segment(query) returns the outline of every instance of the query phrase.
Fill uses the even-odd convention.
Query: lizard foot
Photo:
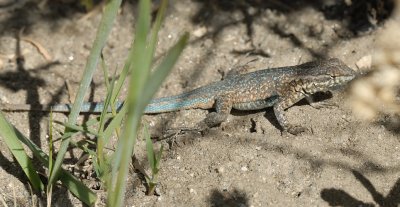
[[[209,128],[206,126],[198,126],[200,127],[187,128],[181,127],[183,128],[172,128],[164,130],[162,137],[162,139],[165,139],[173,137],[178,137],[176,136],[181,135],[189,133],[199,133],[202,135],[204,135],[207,131]]]
[[[214,112],[210,112],[212,113],[207,114],[206,118],[202,121],[198,123],[196,127],[190,128],[181,128],[172,130],[172,133],[166,133],[167,135],[171,134],[175,135],[187,132],[198,132],[204,135],[208,133],[209,129],[217,126],[221,123],[226,120],[227,115],[219,113]],[[167,130],[170,131],[171,129]]]
[[[206,120],[204,120],[199,123],[198,124],[196,128],[196,130],[200,132],[204,132],[208,130],[210,127],[206,122]]]
[[[323,102],[312,102],[314,103],[310,103],[310,107],[311,106],[316,109],[329,108],[333,108],[338,107],[337,105],[333,103]]]
[[[305,129],[307,128],[300,126],[294,125],[290,125],[284,130],[287,132],[294,135],[297,135],[307,130]]]
[[[217,126],[226,120],[228,115],[227,114],[223,114],[215,112],[210,112],[212,113],[207,114],[206,118],[203,120],[202,124],[204,124],[209,128],[215,127]]]

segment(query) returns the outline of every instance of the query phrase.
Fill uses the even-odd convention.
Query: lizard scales
[[[260,70],[244,74],[232,75],[221,81],[212,83],[185,93],[173,96],[153,99],[146,107],[144,113],[149,114],[161,113],[180,110],[197,108],[206,109],[215,108],[215,112],[209,113],[203,123],[209,127],[215,126],[226,120],[232,108],[240,110],[254,110],[268,107],[272,107],[279,123],[285,131],[293,134],[297,134],[304,131],[304,127],[291,125],[287,120],[284,111],[291,106],[302,99],[314,93],[322,91],[327,91],[333,88],[347,83],[355,77],[355,71],[350,68],[338,59],[335,58],[326,60],[310,62],[298,65]],[[51,106],[46,106],[36,107],[24,104],[20,105],[9,105],[2,105],[3,110],[14,111],[37,110],[47,110],[51,109],[56,112],[69,112],[71,108],[71,104],[58,104]],[[94,113],[103,111],[103,103],[84,103],[80,111]],[[116,108],[120,108],[124,102],[118,102]]]

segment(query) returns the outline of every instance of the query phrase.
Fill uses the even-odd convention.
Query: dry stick
[[[47,61],[51,61],[52,59],[52,58],[49,52],[38,42],[30,38],[26,37],[21,37],[21,40],[25,41],[32,44],[35,48],[36,47],[39,52]]]
[[[52,61],[52,58],[50,54],[40,43],[33,39],[28,37],[24,37],[22,36],[24,29],[25,28],[21,28],[18,34],[19,39],[29,43],[36,47],[40,54],[48,61]]]

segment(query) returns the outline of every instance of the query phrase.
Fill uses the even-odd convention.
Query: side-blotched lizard
[[[149,103],[145,109],[144,113],[149,114],[154,114],[193,108],[208,109],[215,108],[215,112],[210,112],[202,123],[209,127],[213,127],[225,121],[232,108],[240,110],[254,110],[272,107],[279,123],[283,130],[293,134],[297,134],[306,130],[303,127],[290,124],[286,118],[285,114],[285,110],[300,100],[317,92],[327,91],[344,84],[355,78],[356,73],[339,59],[329,59],[327,60],[311,62],[298,65],[260,70],[244,74],[234,75],[223,80],[193,90],[179,95],[154,99]],[[55,112],[69,112],[71,108],[71,104],[58,104],[51,106],[45,106],[37,107],[24,104],[20,105],[6,104],[2,104],[1,108],[5,111],[47,110],[51,110]],[[94,113],[103,111],[103,103],[84,103],[80,112],[90,112]],[[116,108],[120,108],[124,102],[118,102]]]

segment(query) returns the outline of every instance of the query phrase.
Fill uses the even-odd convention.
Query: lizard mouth
[[[356,77],[353,75],[346,75],[342,76],[334,76],[333,79],[336,85],[337,84],[341,84],[346,83],[354,79]]]
[[[332,81],[330,83],[330,87],[332,87],[332,89],[342,88],[340,87],[347,83],[354,79],[355,76],[353,75],[349,75],[347,76],[334,76]]]

